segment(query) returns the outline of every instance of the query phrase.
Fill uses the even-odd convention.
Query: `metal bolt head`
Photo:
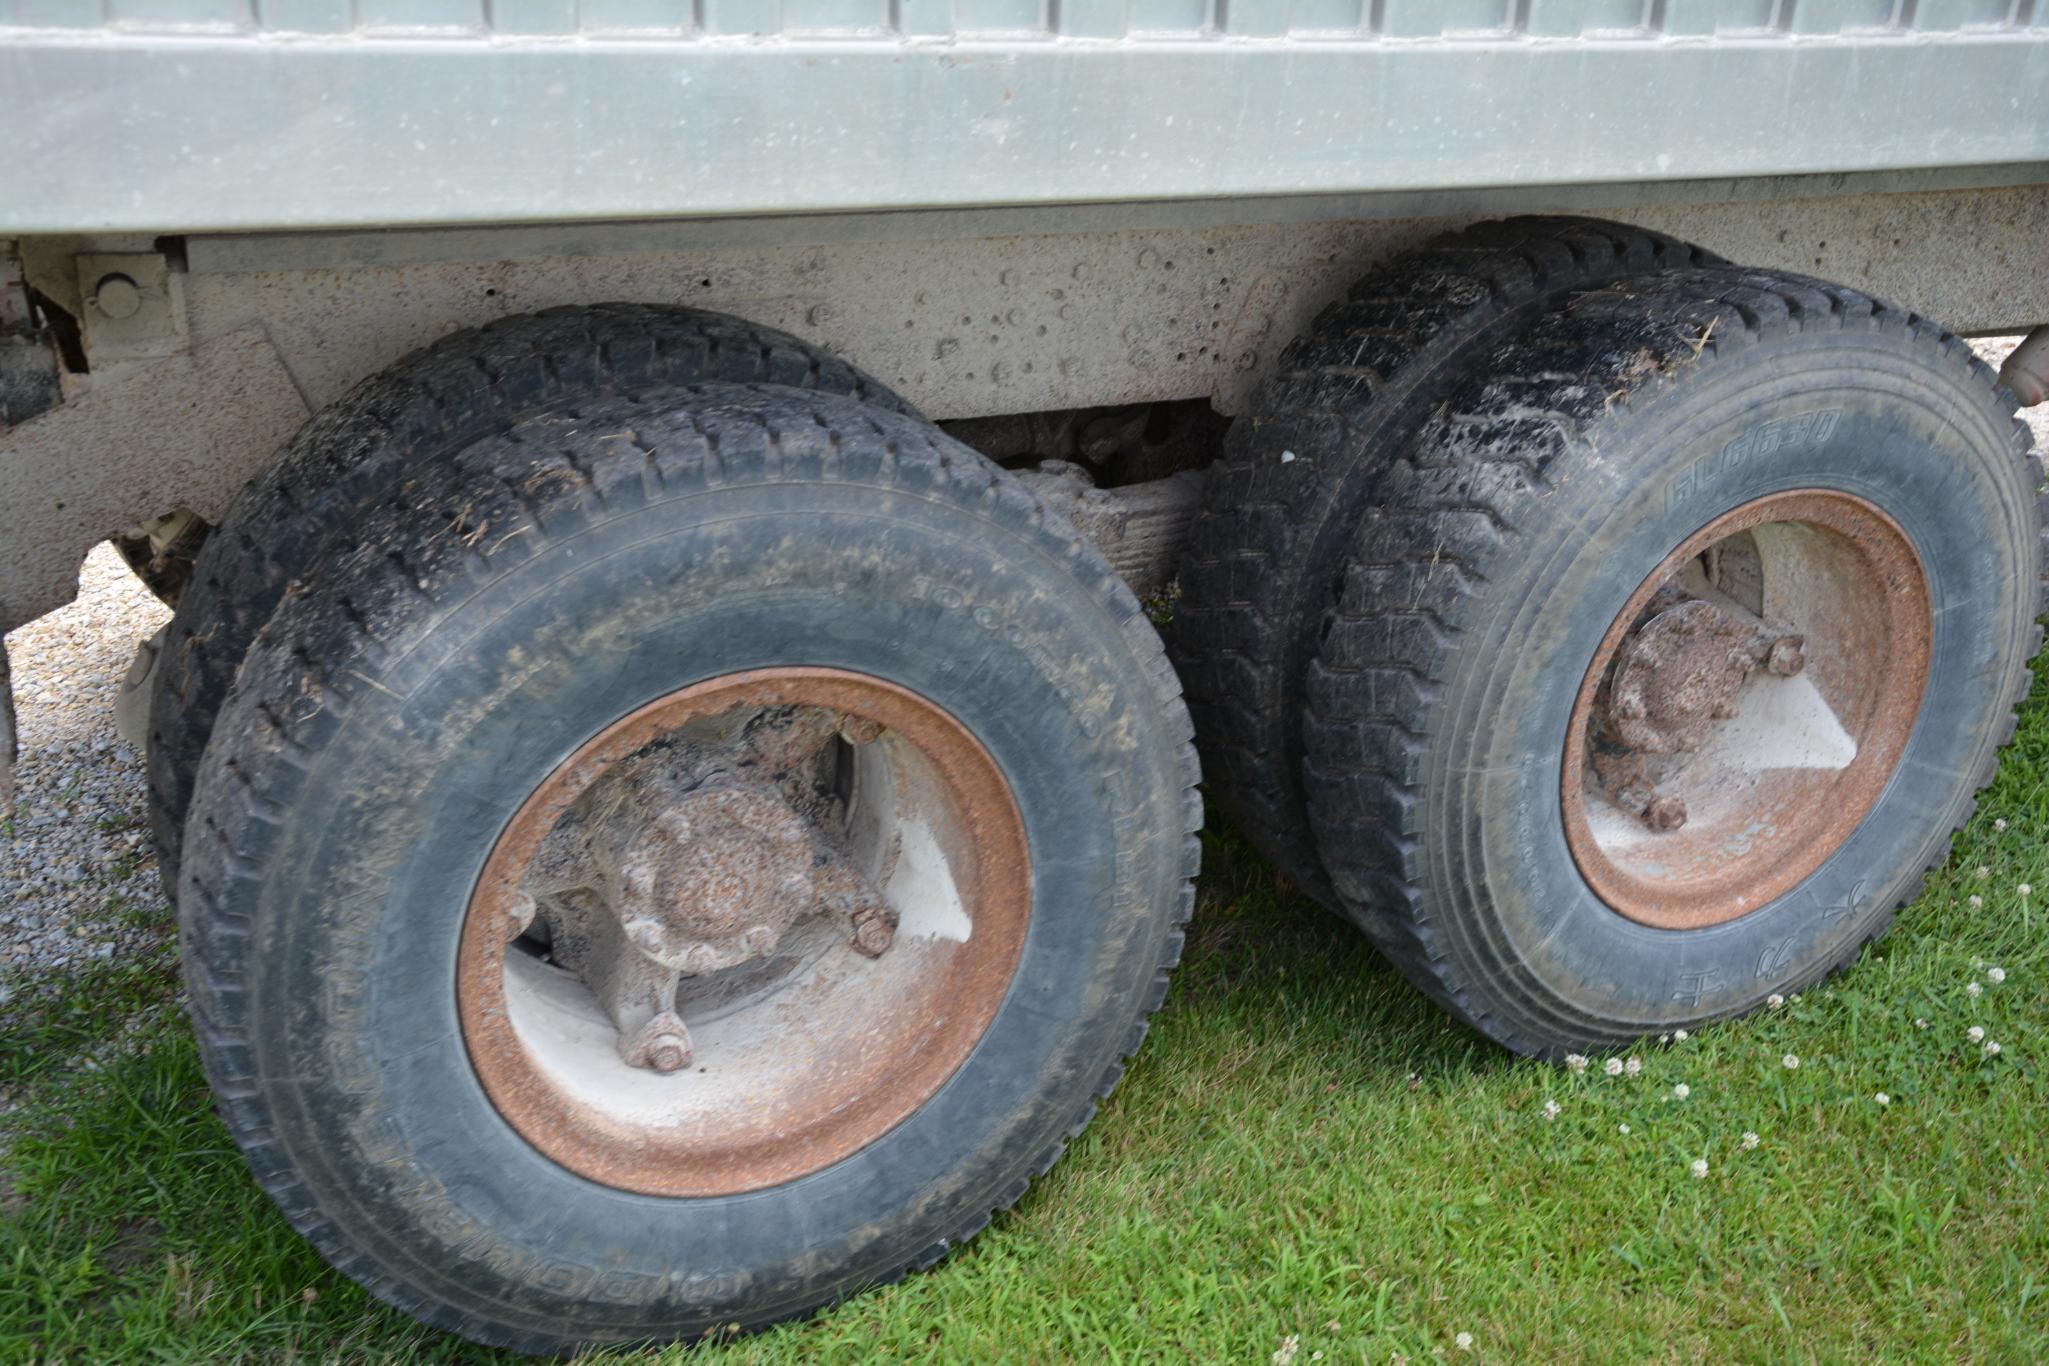
[[[857,951],[868,957],[877,957],[887,950],[893,942],[894,928],[884,915],[878,914],[860,918],[854,925],[853,946]]]
[[[840,727],[839,735],[850,744],[857,746],[865,746],[879,739],[885,728],[880,723],[865,717],[848,716]]]
[[[662,1034],[649,1044],[646,1054],[648,1066],[660,1073],[672,1073],[688,1065],[692,1060],[692,1051],[688,1040],[674,1034]]]
[[[1657,831],[1668,832],[1682,827],[1687,819],[1687,807],[1683,798],[1667,795],[1653,798],[1644,811],[1643,819],[1650,828]]]
[[[1797,675],[1804,669],[1804,637],[1788,636],[1773,643],[1766,659],[1766,668],[1772,674],[1783,677]]]
[[[95,286],[92,302],[94,309],[110,320],[120,321],[132,318],[140,312],[143,304],[143,296],[136,282],[125,274],[113,273],[102,277]]]

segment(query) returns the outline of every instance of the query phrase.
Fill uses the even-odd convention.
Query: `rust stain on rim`
[[[1791,891],[1825,862],[1868,815],[1893,775],[1912,731],[1927,682],[1932,646],[1931,596],[1919,558],[1900,526],[1876,506],[1854,495],[1828,490],[1794,490],[1753,501],[1716,518],[1673,551],[1631,596],[1601,641],[1577,694],[1566,739],[1562,780],[1563,823],[1571,856],[1590,887],[1608,906],[1630,919],[1655,928],[1696,929],[1733,921]],[[1807,562],[1799,566],[1808,676],[1857,747],[1848,765],[1836,769],[1787,767],[1743,775],[1682,770],[1676,791],[1692,783],[1739,794],[1718,817],[1632,843],[1628,849],[1604,847],[1590,818],[1589,803],[1606,800],[1589,787],[1588,734],[1599,686],[1616,659],[1633,622],[1662,586],[1711,545],[1778,523],[1805,529]]]
[[[467,908],[457,965],[458,1012],[472,1063],[495,1108],[534,1147],[571,1171],[615,1188],[662,1196],[713,1196],[764,1188],[822,1169],[865,1147],[914,1113],[956,1073],[997,1013],[1021,957],[1031,906],[1030,863],[1023,822],[1008,784],[985,747],[952,716],[908,689],[865,675],[827,668],[781,667],[722,676],[668,694],[619,719],[568,757],[524,802],[492,850]],[[783,1075],[750,1099],[746,1122],[722,1138],[621,1117],[570,1092],[551,1076],[514,1026],[506,995],[505,955],[518,930],[522,881],[543,839],[572,804],[617,763],[681,726],[739,710],[780,706],[826,707],[878,725],[915,749],[944,800],[934,830],[971,920],[971,935],[934,957],[933,969],[886,1019],[780,1019],[781,1025],[829,1042],[812,1074]],[[648,1085],[689,1086],[695,1073],[641,1074]]]

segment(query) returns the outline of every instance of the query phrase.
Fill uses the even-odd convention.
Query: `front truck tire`
[[[252,646],[197,778],[179,902],[193,1016],[219,1104],[261,1183],[327,1258],[386,1302],[480,1342],[546,1352],[589,1342],[673,1339],[795,1317],[935,1261],[1015,1201],[1091,1117],[1161,1004],[1191,906],[1199,807],[1189,724],[1160,644],[1130,593],[1088,544],[994,465],[919,420],[841,398],[770,385],[668,389],[531,418],[415,469],[414,497],[369,511],[273,614]]]
[[[1482,1033],[1518,1051],[1557,1057],[1742,1012],[1850,963],[1942,858],[2013,729],[2041,632],[2039,474],[2010,396],[1962,342],[1923,319],[1850,290],[1795,276],[1717,267],[1642,277],[1576,298],[1478,359],[1386,474],[1352,541],[1340,605],[1311,672],[1305,728],[1314,833],[1336,888],[1373,941],[1423,990]]]

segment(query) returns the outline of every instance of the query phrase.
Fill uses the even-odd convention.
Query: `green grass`
[[[1471,1333],[1474,1359],[2049,1359],[2049,1090],[2042,1065],[2049,996],[2042,928],[2049,888],[2049,702],[2037,701],[1954,859],[1877,950],[1829,988],[1668,1046],[1646,1045],[1639,1076],[1578,1075],[1510,1058],[1444,1019],[1340,925],[1293,895],[1233,838],[1214,834],[1186,963],[1140,1060],[1093,1126],[1024,1202],[941,1268],[802,1323],[689,1356],[768,1360],[886,1356],[1264,1360],[1295,1336],[1297,1362],[1459,1356],[1454,1335]],[[472,1360],[490,1355],[420,1329],[326,1268],[260,1196],[212,1112],[166,960],[107,967],[14,1005],[15,1025],[0,1042],[0,1086],[17,1104],[0,1164],[0,1358],[34,1360]],[[1965,1033],[1975,1023],[2005,1050],[1989,1061]]]

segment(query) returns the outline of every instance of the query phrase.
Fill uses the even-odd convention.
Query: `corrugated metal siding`
[[[485,37],[639,35],[660,38],[810,36],[975,39],[1020,37],[1238,39],[1317,37],[1335,41],[1510,37],[1545,39],[1588,37],[1782,36],[1935,34],[2025,26],[2037,6],[2030,0],[1578,0],[6,0],[0,11],[9,27],[160,33],[439,35],[461,33]]]
[[[2049,159],[2049,0],[525,0],[0,0],[0,93],[9,126],[0,146],[0,231],[180,231],[631,218],[1596,183],[1992,165]]]

